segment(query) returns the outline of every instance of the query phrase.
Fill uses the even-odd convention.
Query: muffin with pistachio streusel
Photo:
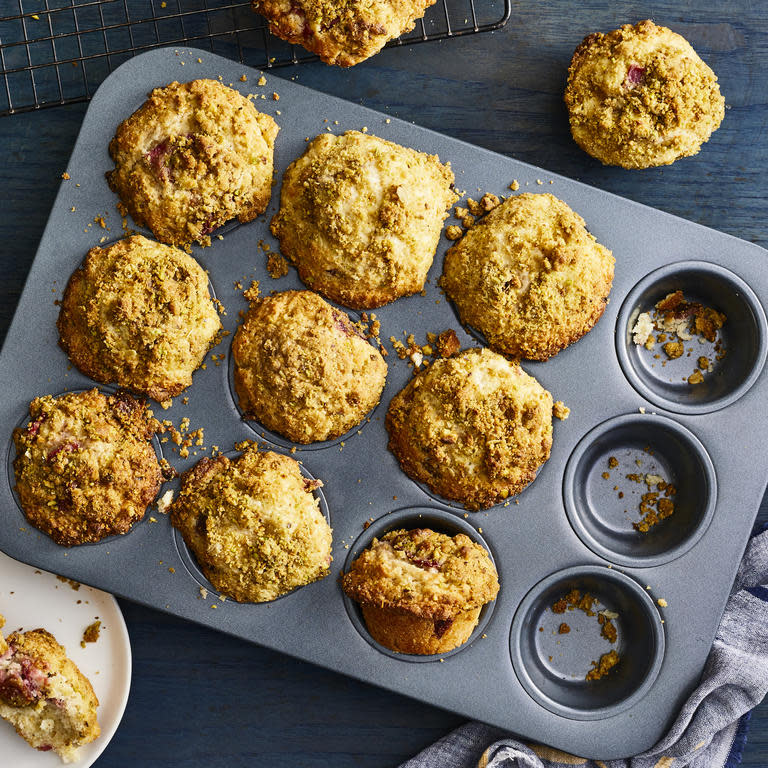
[[[342,135],[321,134],[311,142],[303,155],[293,162],[284,173],[279,213],[272,219],[271,230],[280,242],[281,251],[296,265],[301,279],[309,287],[336,302],[357,309],[374,308],[422,290],[437,247],[447,209],[458,198],[452,188],[454,177],[449,165],[440,163],[438,158],[361,132],[349,131]]]
[[[95,247],[89,251],[83,265],[73,273],[65,290],[57,323],[62,347],[79,370],[98,381],[116,384],[161,401],[175,396],[192,384],[192,373],[199,367],[222,327],[209,291],[207,274],[193,258],[180,250],[134,235],[104,248]]]
[[[180,491],[170,508],[172,525],[179,530],[208,580],[222,593],[240,602],[266,602],[326,576],[331,562],[332,533],[313,491],[322,484],[302,475],[299,464],[292,458],[272,452],[261,452],[255,444],[248,444],[237,458],[231,459],[223,455],[213,459],[204,458],[182,475]]]
[[[628,24],[606,34],[594,33],[586,37],[575,51],[570,65],[564,98],[568,109],[572,135],[579,146],[605,164],[633,168],[644,168],[670,164],[679,158],[697,154],[724,118],[724,100],[713,72],[683,37],[647,19],[633,26]]]
[[[54,751],[66,763],[77,761],[79,748],[95,740],[101,734],[97,718],[98,700],[89,681],[67,656],[65,650],[48,631],[40,628],[25,632],[15,631],[5,640],[0,632],[0,717],[8,721],[31,746],[42,751]],[[0,615],[0,628],[5,621]]]
[[[359,603],[367,628],[376,641],[397,652],[415,654],[433,654],[444,653],[466,642],[477,624],[481,608],[496,597],[499,587],[497,571],[486,550],[463,533],[451,536],[428,529],[393,530],[376,540],[356,558],[342,580],[342,588],[349,597]]]
[[[148,506],[156,496],[162,481],[161,468],[151,441],[159,425],[145,405],[126,393],[105,394],[94,388],[90,391],[67,393],[56,397],[49,395],[33,399],[29,407],[30,419],[27,424],[14,430],[13,438],[17,453],[14,463],[16,487],[22,509],[30,523],[51,537],[56,543],[67,546],[99,541],[110,535],[127,533],[134,524],[143,518]]]
[[[526,194],[509,197],[477,223],[447,252],[440,284],[459,311],[462,322],[482,331],[492,349],[516,358],[546,360],[587,333],[603,315],[612,285],[615,258],[587,230],[583,219],[564,202],[549,194]]]
[[[434,4],[435,0],[373,0],[363,3],[352,0],[251,0],[253,9],[267,18],[271,33],[293,44],[299,44],[317,55],[326,63],[347,67],[355,65],[375,54],[390,40],[412,30],[417,19],[421,18],[428,7]]]
[[[296,442],[304,443],[333,439],[360,423],[379,401],[386,379],[387,365],[379,351],[370,344],[345,313],[335,308],[311,291],[286,291],[252,301],[249,311],[233,342],[234,372],[235,386],[241,408],[247,416]]]
[[[549,458],[552,442],[552,396],[535,378],[525,373],[519,365],[488,349],[466,349],[453,358],[438,360],[413,378],[391,401],[386,418],[390,449],[410,478],[424,483],[434,492],[446,498],[458,501],[471,510],[487,508],[517,494],[534,479],[539,468]]]
[[[271,195],[274,141],[279,129],[271,116],[258,112],[252,103],[237,91],[215,80],[200,79],[185,83],[174,82],[165,87],[154,89],[141,107],[120,124],[108,148],[116,167],[107,176],[108,182],[136,223],[148,227],[159,241],[172,245],[182,245],[194,242],[210,245],[210,234],[230,219],[249,222],[266,209]]]

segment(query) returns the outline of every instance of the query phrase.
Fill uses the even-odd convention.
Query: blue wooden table
[[[451,135],[583,181],[768,247],[768,3],[746,0],[719,3],[697,0],[635,3],[624,0],[513,1],[512,19],[500,32],[388,51],[349,71],[312,64],[273,73]],[[122,600],[134,652],[133,687],[122,726],[98,763],[100,768],[238,766],[368,768],[394,766],[462,722],[461,718]],[[663,169],[634,172],[601,167],[571,142],[561,96],[571,51],[586,34],[648,17],[683,33],[718,74],[728,107],[723,125],[699,155]],[[86,107],[75,105],[0,119],[1,180],[0,237],[3,274],[0,331],[7,329]],[[755,710],[744,766],[768,766],[768,704]],[[766,502],[759,519],[768,520]]]

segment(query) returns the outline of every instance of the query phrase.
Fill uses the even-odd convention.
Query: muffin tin
[[[767,252],[756,246],[504,157],[271,76],[264,88],[255,85],[260,73],[202,51],[164,48],[131,59],[107,79],[91,103],[22,296],[2,352],[0,417],[9,464],[15,452],[10,437],[34,396],[90,387],[93,383],[70,366],[57,344],[55,300],[89,248],[124,234],[103,174],[112,167],[106,148],[117,124],[141,104],[150,88],[173,81],[212,76],[256,97],[257,108],[274,115],[282,129],[276,141],[276,184],[267,214],[246,225],[229,224],[207,249],[193,248],[227,314],[221,318],[230,335],[208,357],[190,389],[157,417],[204,428],[206,452],[194,445],[182,460],[167,441],[158,447],[180,472],[218,447],[226,453],[240,440],[257,437],[266,447],[286,454],[294,445],[242,420],[231,389],[230,344],[245,303],[241,289],[257,278],[263,292],[302,287],[294,271],[278,281],[269,278],[260,239],[276,247],[267,225],[278,204],[281,173],[318,132],[358,129],[431,153],[453,164],[457,188],[476,198],[485,191],[503,195],[516,178],[522,191],[554,193],[584,217],[591,232],[616,255],[616,277],[606,314],[588,335],[547,362],[522,365],[572,411],[566,421],[555,420],[552,454],[535,481],[513,501],[473,514],[428,492],[405,476],[388,450],[383,418],[390,399],[412,377],[412,368],[394,354],[387,339],[413,333],[421,345],[429,332],[456,329],[463,346],[476,346],[436,285],[449,241],[441,240],[424,296],[408,297],[376,311],[390,369],[382,400],[361,429],[328,443],[296,448],[305,472],[324,481],[320,494],[334,530],[332,575],[271,603],[254,605],[219,599],[165,516],[154,509],[127,535],[71,549],[61,548],[27,524],[12,491],[12,469],[0,486],[0,547],[12,557],[178,615],[580,755],[605,759],[638,753],[657,742],[700,675],[765,488],[768,458],[764,450],[767,330],[763,303],[768,295]],[[337,582],[342,567],[375,535],[412,522],[448,532],[466,530],[493,554],[502,587],[470,641],[452,654],[415,659],[376,646]],[[727,355],[696,391],[681,383],[686,370],[665,366],[631,341],[633,319],[673,288],[725,312]],[[627,471],[659,472],[678,485],[675,515],[644,536],[634,533],[613,488]],[[575,586],[589,591],[618,615],[620,666],[604,679],[587,683],[583,673],[609,647],[580,611],[555,617],[548,606]],[[621,461],[608,482],[601,477],[607,455]],[[568,635],[557,637],[555,623],[564,620],[575,625]],[[636,460],[649,463],[643,470],[625,469]],[[93,221],[103,215],[106,229]]]

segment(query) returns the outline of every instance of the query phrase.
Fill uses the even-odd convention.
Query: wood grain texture
[[[275,73],[310,86],[586,182],[768,247],[768,86],[768,3],[737,0],[725,4],[690,0],[645,3],[565,0],[549,3],[515,0],[508,27],[497,33],[387,51],[351,71],[310,65]],[[394,766],[462,722],[459,717],[122,600],[132,642],[135,664],[131,696],[122,726],[98,763],[100,768],[240,766],[366,768]],[[718,74],[728,107],[724,124],[699,155],[663,169],[633,172],[601,167],[571,142],[562,100],[565,72],[573,49],[587,33],[650,17],[683,33]],[[86,108],[75,105],[0,120],[2,203],[0,207],[1,264],[0,334],[6,331]],[[768,765],[768,703],[756,708],[743,764],[751,768]],[[760,519],[768,520],[765,500]]]

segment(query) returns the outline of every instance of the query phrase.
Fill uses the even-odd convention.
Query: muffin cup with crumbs
[[[477,624],[482,606],[496,598],[499,587],[497,572],[486,550],[463,533],[451,536],[428,529],[398,529],[390,532],[372,542],[352,564],[349,571],[342,578],[342,590],[360,605],[365,623],[372,637],[383,646],[400,653],[426,655],[445,653],[465,643]]]

